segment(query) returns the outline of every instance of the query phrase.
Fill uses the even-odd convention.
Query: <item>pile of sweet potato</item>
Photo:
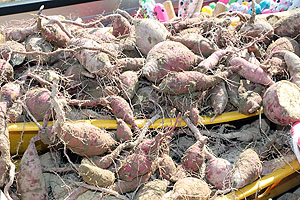
[[[209,199],[216,194],[225,194],[248,185],[261,176],[270,173],[281,165],[274,159],[281,156],[278,151],[294,159],[289,142],[289,125],[300,120],[300,59],[299,33],[300,15],[296,13],[271,25],[268,21],[239,13],[227,13],[214,17],[202,13],[197,17],[162,23],[153,19],[134,18],[124,11],[118,10],[113,14],[99,17],[89,22],[84,22],[80,19],[70,20],[63,16],[45,16],[41,8],[31,21],[3,26],[0,31],[6,40],[0,44],[0,78],[1,84],[0,109],[0,190],[7,199],[168,199]],[[32,138],[25,154],[11,155],[7,123],[36,122],[39,129],[38,135]],[[214,126],[202,126],[201,115],[211,116],[211,121],[225,112],[236,111],[246,115],[257,113],[262,106],[265,114],[262,119]],[[117,130],[99,128],[85,121],[74,122],[89,119],[116,119]],[[168,128],[148,129],[158,118],[176,118]],[[46,152],[38,152],[35,145],[40,141],[49,146]],[[232,27],[229,16],[239,16],[242,20],[236,27]],[[136,119],[149,119],[143,128]],[[21,160],[16,170],[14,161],[18,156]],[[178,128],[184,120],[188,127]]]

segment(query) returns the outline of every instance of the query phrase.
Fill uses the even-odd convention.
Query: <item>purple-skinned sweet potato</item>
[[[13,65],[11,66],[19,65],[23,63],[26,57],[24,54],[21,54],[13,53],[13,51],[25,52],[25,46],[22,44],[18,42],[14,41],[6,41],[5,43],[1,44],[0,45],[0,54],[2,58],[2,59],[6,60],[10,59],[9,62]]]
[[[0,79],[1,82],[7,82],[13,79],[14,77],[14,70],[12,66],[7,61],[3,59],[0,59],[0,70],[1,74]]]
[[[127,141],[132,139],[132,136],[133,134],[129,126],[121,119],[117,119],[117,132],[115,133],[116,139],[120,142],[122,142]]]
[[[186,170],[191,171],[197,172],[198,171],[202,168],[202,164],[204,163],[205,158],[204,143],[201,141],[197,141],[197,142],[187,149],[182,158],[182,164]]]
[[[228,101],[228,95],[227,90],[225,84],[225,82],[222,82],[217,85],[211,90],[211,95],[210,99],[211,101],[211,105],[213,108],[213,112],[214,116],[216,116],[221,115],[224,111],[227,105]]]
[[[123,93],[123,97],[128,100],[132,99],[135,94],[136,91],[138,87],[138,76],[137,72],[131,71],[124,71],[119,77],[120,81],[119,86],[121,90]]]

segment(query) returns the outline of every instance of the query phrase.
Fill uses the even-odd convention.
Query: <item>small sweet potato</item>
[[[12,66],[7,61],[3,59],[0,59],[0,70],[1,74],[0,79],[1,82],[7,82],[13,79],[14,77],[14,70]]]
[[[163,154],[159,159],[158,157],[158,167],[159,175],[160,177],[169,181],[176,182],[177,180],[176,176],[177,170],[175,163],[172,158],[168,155],[167,154]]]
[[[133,139],[132,138],[133,133],[132,132],[129,126],[121,119],[117,119],[117,132],[115,133],[116,137],[116,138],[119,142],[123,142],[129,140]]]
[[[213,53],[207,58],[201,62],[200,61],[199,65],[196,67],[200,69],[198,70],[202,70],[206,71],[211,70],[218,64],[222,57],[226,55],[227,54],[232,52],[231,50],[227,49],[223,50],[221,49],[219,50],[218,50]]]
[[[229,99],[229,102],[236,107],[238,107],[238,95],[239,97],[238,91],[240,84],[240,77],[237,72],[232,75],[228,77],[229,81],[227,81],[226,87]]]
[[[197,64],[201,61],[201,58],[195,55],[194,53],[181,43],[172,41],[165,41],[159,43],[153,47],[150,51],[147,56],[146,63],[142,69],[143,75],[149,80],[153,82],[159,82],[170,72],[176,72],[190,70]]]
[[[105,153],[113,147],[117,142],[112,138],[110,134],[103,130],[95,126],[88,123],[77,123],[65,122],[58,132],[56,132],[57,136],[65,143],[67,147],[75,153],[79,155],[86,156],[90,156],[101,155]]]
[[[205,153],[203,147],[204,147],[204,143],[201,141],[197,141],[197,142],[187,149],[184,154],[181,161],[182,163],[182,164],[186,170],[190,170],[196,172],[200,170],[205,159]]]
[[[273,85],[267,89],[263,97],[263,103],[264,113],[271,122],[284,126],[288,125],[292,123],[300,120],[300,88],[295,84],[285,80],[277,82]]]
[[[117,60],[117,65],[120,70],[125,71],[139,71],[144,65],[146,61],[146,59],[144,58],[130,58],[126,57],[128,58],[122,58]]]
[[[25,103],[31,113],[38,121],[42,121],[45,115],[49,110],[51,108],[50,97],[50,92],[48,89],[42,88],[31,88],[25,95]]]
[[[35,34],[37,31],[36,25],[32,25],[34,26],[20,27],[16,27],[8,29],[5,34],[7,40],[13,40],[19,42],[24,42],[28,36]]]
[[[251,149],[247,149],[240,154],[238,159],[234,165],[233,171],[232,174],[232,183],[233,187],[239,189],[251,183],[257,179],[261,174],[262,172],[262,165],[260,160],[259,157],[255,151]]]
[[[238,108],[239,112],[248,115],[254,113],[259,110],[262,102],[262,98],[261,97],[258,93],[251,91],[247,91],[247,92],[239,94],[238,104]]]
[[[225,82],[222,82],[217,85],[211,90],[211,95],[210,99],[211,101],[211,105],[213,108],[213,112],[214,116],[216,116],[221,115],[224,111],[227,105],[228,101],[228,95],[227,90],[225,84]]]
[[[134,197],[134,200],[156,200],[161,199],[166,192],[168,184],[168,181],[164,180],[157,180],[156,178],[156,180],[148,182],[141,188],[138,191]]]
[[[132,99],[135,94],[136,91],[138,87],[138,76],[137,72],[131,71],[125,71],[119,76],[120,82],[119,86],[123,92],[123,97],[128,100]]]
[[[41,164],[39,158],[35,145],[33,141],[31,141],[24,154],[21,160],[20,167],[20,171],[17,178],[17,189],[21,199],[28,200],[47,200],[48,198],[48,194],[46,188],[45,180],[43,175],[42,172]]]
[[[191,200],[208,200],[210,197],[211,191],[207,183],[200,179],[191,177],[187,177],[179,180],[175,183],[171,196],[171,199],[182,200],[180,199]]]
[[[224,159],[215,157],[211,159],[206,163],[206,169],[205,176],[209,183],[213,185],[216,189],[222,190],[227,189],[230,185],[230,181],[231,171],[233,167],[231,163]]]
[[[209,57],[216,49],[216,45],[215,45],[210,41],[199,34],[195,33],[188,33],[184,34],[180,34],[179,36],[168,36],[168,40],[169,39],[173,41],[179,42],[183,44],[194,52],[195,54],[202,55],[205,57]]]
[[[89,164],[87,164],[81,163],[78,168],[79,174],[83,179],[85,182],[91,185],[103,187],[107,187],[113,184],[115,180],[115,175],[111,171],[103,169],[100,168]]]
[[[12,52],[14,51],[25,52],[26,50],[24,45],[18,42],[14,41],[6,41],[5,43],[1,44],[0,45],[0,54],[2,58],[2,59],[6,60],[10,59],[9,61],[12,65],[13,66],[19,65],[23,63],[26,57],[24,54],[19,54]]]

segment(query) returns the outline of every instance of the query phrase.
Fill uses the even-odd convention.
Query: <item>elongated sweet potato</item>
[[[234,188],[241,188],[251,183],[259,177],[262,172],[262,165],[260,160],[259,157],[255,151],[251,149],[247,149],[240,154],[238,159],[234,165],[233,171],[232,174],[232,183]]]
[[[24,154],[21,161],[20,166],[20,171],[18,175],[17,183],[18,185],[17,189],[21,199],[28,200],[47,200],[48,198],[44,176],[43,177],[41,165],[37,151],[35,146],[34,141],[31,141]]]
[[[300,88],[295,84],[285,80],[277,82],[273,85],[267,89],[263,97],[263,104],[264,112],[268,119],[273,122],[280,125],[285,126],[300,120]]]
[[[147,19],[137,19],[133,21],[134,26],[135,28],[136,44],[137,46],[143,54],[147,55],[150,50],[157,44],[161,42],[166,40],[168,34],[169,35],[170,34],[163,24],[156,20],[154,20],[149,18]]]
[[[143,75],[149,80],[153,82],[160,82],[162,78],[170,72],[174,72],[190,70],[197,64],[201,61],[201,58],[195,55],[194,53],[181,43],[172,41],[166,41],[159,43],[153,47],[149,53],[148,52],[146,63],[142,70]]]
[[[232,72],[230,68],[229,70],[213,75],[207,75],[200,72],[192,71],[179,72],[175,72],[169,73],[169,75],[163,79],[163,80],[159,85],[158,87],[153,87],[160,92],[167,94],[173,95],[177,95],[189,93],[197,91],[203,91],[212,87],[223,81],[223,79],[233,74],[233,70]]]
[[[213,69],[219,62],[221,58],[227,54],[232,52],[232,51],[227,49],[223,50],[221,49],[216,51],[207,58],[201,62],[200,63],[198,66],[199,70],[203,70],[207,71]]]
[[[238,73],[235,73],[228,78],[229,80],[226,85],[226,87],[230,103],[236,107],[238,107],[238,91],[240,84],[240,75],[239,77]]]
[[[56,133],[59,138],[65,143],[67,147],[75,153],[79,155],[86,156],[90,156],[101,155],[105,153],[113,147],[117,143],[111,136],[108,132],[88,123],[77,123],[65,122],[58,132]]]
[[[211,90],[211,97],[210,97],[212,108],[213,106],[213,110],[214,116],[216,116],[221,115],[224,111],[228,102],[228,95],[227,90],[225,84],[225,82],[222,82],[217,85]]]
[[[239,75],[240,75],[249,80],[253,82],[258,83],[269,86],[273,84],[274,84],[274,82],[271,78],[270,75],[265,72],[261,67],[251,63],[242,58],[237,57],[230,59],[230,65],[235,66],[242,66],[242,68],[238,71]]]
[[[89,164],[81,163],[78,169],[79,170],[79,174],[83,179],[85,182],[91,185],[103,187],[107,187],[113,184],[115,180],[115,175],[111,171],[103,169],[100,168]]]

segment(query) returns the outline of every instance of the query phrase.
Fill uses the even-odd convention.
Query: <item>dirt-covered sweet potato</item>
[[[25,52],[25,46],[22,44],[18,42],[14,41],[6,41],[5,43],[1,44],[0,45],[0,54],[2,59],[7,60],[9,59],[9,62],[13,65],[11,66],[19,65],[23,63],[26,57],[24,54],[19,54],[12,52],[14,51]]]
[[[300,14],[299,12],[295,12],[287,17],[278,21],[274,26],[274,30],[275,34],[281,37],[285,36],[293,38],[295,38],[298,36],[299,32],[300,28],[299,23],[300,25]],[[297,39],[297,41],[299,41],[299,37]]]
[[[0,70],[1,74],[0,79],[1,82],[7,82],[13,79],[14,77],[14,70],[11,64],[5,60],[4,59],[0,59]]]
[[[238,158],[238,159],[234,165],[232,175],[232,186],[235,188],[241,188],[253,182],[254,181],[261,175],[262,171],[262,165],[259,157],[256,152],[252,149],[247,149],[241,153]]]
[[[117,119],[117,130],[115,134],[116,138],[119,142],[123,142],[129,140],[133,139],[132,138],[133,133],[132,132],[129,126],[121,119]]]
[[[288,125],[292,123],[300,120],[300,88],[295,84],[285,80],[277,82],[273,85],[267,89],[263,97],[263,105],[264,113],[271,122],[284,126]]]
[[[42,171],[41,165],[37,151],[33,140],[32,140],[26,150],[21,160],[20,166],[20,170],[18,174],[17,183],[17,187],[18,195],[19,193],[21,199],[28,200],[47,200],[48,198],[48,194],[46,188],[45,180]]]
[[[128,100],[132,99],[135,94],[136,91],[138,87],[138,76],[137,72],[131,71],[124,71],[119,77],[120,81],[119,86],[123,94],[122,96],[126,99]]]
[[[274,32],[272,25],[270,25],[267,21],[259,19],[260,20],[255,20],[253,24],[246,23],[240,28],[239,33],[244,37],[249,39],[258,38],[265,34],[267,34],[264,40],[264,41],[268,41],[273,36]]]
[[[177,174],[177,168],[174,161],[173,160],[169,155],[165,154],[164,154],[159,158],[158,159],[158,166],[159,176],[164,179],[175,182],[177,181],[176,172]]]
[[[99,168],[99,167],[84,163],[81,163],[78,168],[79,174],[83,179],[85,182],[91,185],[102,187],[107,187],[113,184],[115,180],[115,176],[114,173],[108,170]]]
[[[116,142],[109,133],[91,124],[87,123],[79,123],[65,122],[61,128],[60,126],[60,130],[52,134],[56,134],[66,145],[71,151],[79,155],[85,156],[89,156],[102,155],[111,149],[116,143]]]
[[[210,93],[211,95],[210,99],[211,101],[211,105],[213,109],[213,113],[215,117],[216,116],[221,115],[224,111],[227,105],[228,101],[228,95],[227,90],[225,84],[225,82],[221,82],[212,89]]]
[[[159,82],[170,72],[176,72],[190,70],[197,64],[201,61],[201,58],[195,55],[194,53],[181,43],[172,41],[165,41],[159,43],[153,47],[150,51],[147,56],[146,63],[142,69],[143,75],[149,80],[153,82]]]
[[[171,193],[171,199],[178,200],[184,200],[182,199],[189,200],[208,200],[210,197],[211,191],[207,183],[200,179],[192,177],[188,177],[179,180],[176,182]]]
[[[247,91],[247,92],[239,94],[238,104],[238,108],[239,112],[248,115],[254,113],[259,110],[261,106],[262,100],[261,96],[257,93],[252,91]]]
[[[190,170],[196,172],[200,170],[205,159],[204,143],[201,141],[197,141],[197,142],[186,150],[181,160],[182,164],[186,170]]]
[[[134,200],[156,200],[161,199],[166,192],[168,184],[168,181],[164,180],[160,180],[156,179],[147,183],[141,188],[138,191],[134,197]]]

